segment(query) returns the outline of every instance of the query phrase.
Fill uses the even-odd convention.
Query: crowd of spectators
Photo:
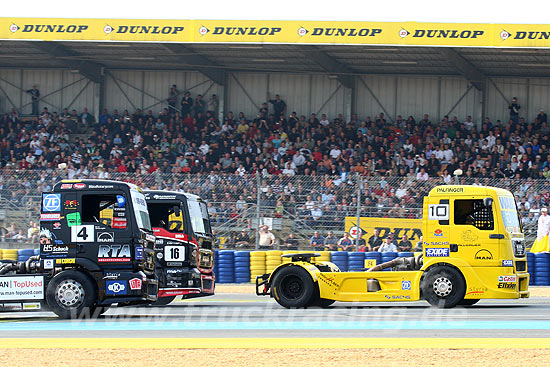
[[[463,183],[492,184],[512,188],[520,205],[524,223],[536,223],[539,209],[550,202],[550,183],[549,127],[546,113],[541,110],[535,118],[520,117],[521,105],[515,97],[509,105],[509,121],[492,120],[489,116],[479,124],[470,117],[446,116],[436,122],[426,113],[421,118],[397,116],[393,122],[382,113],[372,116],[352,115],[348,122],[340,113],[337,117],[291,112],[281,96],[268,97],[254,116],[229,112],[219,121],[218,101],[215,95],[207,97],[179,91],[175,85],[170,88],[166,107],[158,115],[152,111],[104,110],[96,117],[85,108],[81,111],[50,111],[45,107],[37,117],[21,117],[14,109],[2,116],[0,122],[0,160],[3,172],[1,186],[2,196],[22,206],[34,205],[28,198],[49,187],[60,177],[120,178],[148,187],[191,191],[209,200],[209,211],[215,223],[226,223],[257,202],[259,191],[261,207],[270,207],[275,218],[286,212],[296,216],[308,229],[324,228],[331,223],[343,224],[341,217],[355,214],[357,206],[355,172],[362,176],[367,184],[361,198],[364,214],[376,216],[418,217],[424,194],[436,183],[451,183],[456,169],[463,170]],[[254,176],[257,172],[263,177],[258,191]],[[75,132],[88,132],[83,139]],[[67,166],[61,172],[57,167],[63,163]]]

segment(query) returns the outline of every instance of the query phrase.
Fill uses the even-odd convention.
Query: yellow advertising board
[[[550,25],[516,24],[439,23],[400,22],[283,21],[209,20],[78,19],[54,18],[0,18],[0,39],[9,40],[43,40],[54,41],[75,40],[98,41],[154,42],[200,43],[305,44],[391,45],[420,46],[497,47],[530,47],[543,48],[550,47]]]
[[[414,241],[419,241],[419,237],[422,236],[422,219],[385,218],[367,217],[361,217],[359,226],[364,234],[364,239],[367,240],[373,235],[374,229],[379,229],[379,236],[384,237],[391,232],[395,234],[397,238],[401,238],[403,235],[407,235],[410,241],[414,243]],[[346,217],[345,222],[345,230],[349,233],[355,227],[357,227],[357,217]]]

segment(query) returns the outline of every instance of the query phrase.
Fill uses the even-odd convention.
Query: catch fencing
[[[332,230],[338,238],[345,232],[345,217],[404,218],[410,219],[421,218],[423,198],[434,186],[451,183],[441,178],[417,179],[413,176],[401,177],[365,177],[354,174],[311,176],[212,174],[180,174],[155,172],[151,173],[120,173],[90,172],[78,173],[59,170],[40,171],[5,169],[0,172],[0,219],[3,224],[0,240],[11,243],[29,243],[28,232],[31,221],[37,222],[39,218],[41,192],[50,190],[55,183],[62,179],[93,178],[118,180],[132,182],[145,189],[153,189],[183,191],[199,195],[208,202],[208,210],[221,247],[232,248],[236,235],[244,230],[249,236],[249,244],[241,247],[252,248],[257,246],[257,229],[259,224],[267,224],[281,245],[291,232],[299,241],[299,249],[309,248],[309,239],[316,230],[323,235]],[[498,179],[461,177],[452,180],[453,183],[492,186],[508,189],[515,195],[521,214],[524,230],[529,246],[536,235],[537,221],[539,210],[550,202],[550,181],[530,179]],[[20,232],[17,240],[13,238],[15,232]]]

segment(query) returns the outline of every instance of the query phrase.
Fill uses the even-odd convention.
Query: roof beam
[[[336,74],[338,79],[341,84],[348,88],[353,89],[355,88],[355,83],[354,78],[351,74],[355,73],[352,69],[345,65],[339,62],[332,57],[328,55],[315,46],[304,48],[303,52],[308,58],[315,62],[325,70],[325,71]]]
[[[196,52],[187,46],[179,44],[174,44],[170,43],[168,44],[162,44],[163,47],[176,55],[181,62],[194,67],[201,73],[219,85],[224,85],[225,81],[224,70],[217,64],[206,57]]]
[[[485,87],[485,82],[486,76],[476,67],[470,62],[463,57],[455,48],[450,48],[442,47],[438,49],[440,54],[444,56],[473,86],[480,91],[484,91]]]
[[[100,64],[95,62],[83,60],[74,60],[66,59],[67,56],[71,56],[76,58],[80,56],[79,54],[72,49],[58,42],[44,41],[37,41],[29,43],[39,50],[51,56],[56,61],[73,70],[78,70],[80,74],[94,82],[101,83],[102,79],[102,70],[103,66]]]

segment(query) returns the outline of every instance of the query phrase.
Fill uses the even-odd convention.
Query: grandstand
[[[16,232],[27,231],[27,223],[37,218],[39,194],[61,178],[91,177],[123,179],[151,189],[187,190],[205,198],[219,236],[228,239],[244,228],[254,233],[261,218],[267,218],[281,241],[292,231],[306,245],[313,231],[320,229],[343,233],[345,216],[360,216],[418,218],[421,214],[422,197],[433,185],[452,183],[454,170],[462,168],[461,182],[511,188],[518,200],[526,230],[533,231],[540,208],[550,203],[550,162],[547,114],[550,107],[548,69],[539,67],[550,55],[546,49],[489,48],[447,44],[445,49],[428,44],[388,45],[349,45],[349,31],[339,44],[290,44],[286,41],[219,44],[208,41],[183,44],[159,40],[145,43],[122,39],[110,43],[103,40],[0,41],[0,137],[1,181],[0,216],[18,219],[18,228],[4,229],[3,240],[25,242]],[[212,23],[203,36],[211,38],[219,27]],[[356,201],[360,179],[364,187],[360,202]],[[33,84],[40,93],[33,97]]]

